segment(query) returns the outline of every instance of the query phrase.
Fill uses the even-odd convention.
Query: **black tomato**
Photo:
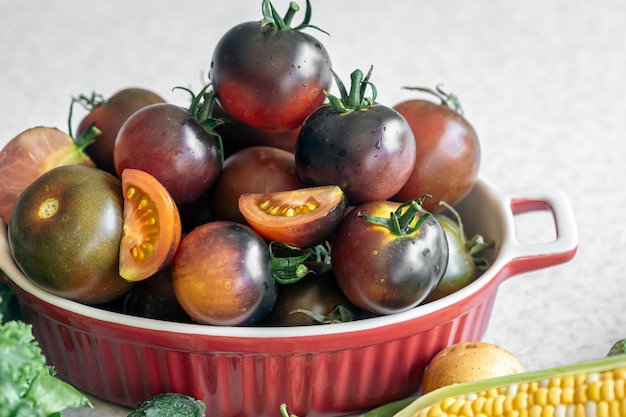
[[[277,291],[273,275],[270,252],[268,246],[261,236],[248,226],[228,221],[213,221],[197,227],[184,237],[174,258],[172,269],[172,283],[176,297],[183,308],[193,320],[204,324],[233,326],[254,324],[266,317],[276,301]]]
[[[412,172],[406,183],[393,199],[398,202],[420,197],[426,192],[433,197],[424,202],[424,209],[434,212],[440,209],[439,202],[444,201],[453,206],[469,193],[476,183],[480,162],[480,145],[476,131],[463,114],[457,98],[440,90],[433,91],[425,89],[441,99],[441,104],[423,99],[409,99],[398,104],[393,107],[405,117],[411,127],[417,146],[416,161]]]
[[[349,301],[341,291],[336,281],[330,264],[321,262],[305,262],[310,272],[299,280],[293,283],[279,285],[276,303],[272,310],[261,324],[269,326],[295,326],[321,324],[343,321],[350,321],[368,316],[369,314],[355,306]]]
[[[123,230],[123,209],[122,186],[118,178],[100,169],[79,165],[66,165],[51,170],[43,174],[22,193],[16,202],[9,224],[8,234],[11,250],[14,258],[26,277],[53,294],[87,304],[99,304],[111,301],[127,292],[134,285],[120,277],[118,268],[120,244]]]
[[[337,78],[338,85],[342,93],[343,100],[331,100],[331,104],[320,107],[309,116],[303,124],[296,142],[295,153],[297,172],[305,186],[334,184],[342,187],[350,205],[357,205],[365,202],[387,200],[399,191],[405,183],[413,169],[416,151],[414,138],[410,128],[405,119],[396,111],[389,107],[374,103],[375,97],[368,100],[359,96],[358,92],[369,83],[369,74],[363,80],[363,74],[358,70],[353,73],[351,92],[349,97],[341,83]]]
[[[285,150],[266,146],[254,146],[242,149],[227,158],[224,162],[220,175],[211,188],[209,202],[214,218],[218,220],[229,220],[246,224],[245,220],[238,208],[238,202],[240,195],[248,193],[260,193],[293,190],[303,187],[296,171],[294,153]]]
[[[299,30],[308,26],[310,5],[307,0],[307,16],[302,24],[295,28],[290,28],[290,22],[296,10],[292,4],[284,20],[272,14],[270,2],[264,1],[264,20],[241,23],[225,33],[214,49],[210,70],[210,78],[220,104],[232,118],[254,128],[269,131],[282,131],[297,128],[307,116],[325,100],[325,93],[332,83],[331,60],[322,43],[314,37]]]
[[[353,209],[345,218],[334,235],[331,251],[331,262],[339,286],[349,300],[359,307],[377,314],[391,314],[407,310],[420,304],[435,288],[441,280],[446,270],[448,259],[448,247],[445,232],[434,216],[422,209],[417,201],[401,204],[392,202],[373,202],[365,203]]]
[[[136,112],[124,123],[117,136],[114,151],[114,161],[116,170],[119,176],[125,168],[133,168],[145,171],[155,177],[169,192],[177,204],[189,203],[200,197],[213,183],[219,174],[222,164],[219,140],[198,121],[188,110],[173,104],[162,103],[148,106]]]
[[[98,94],[94,94],[90,97],[81,95],[78,99],[90,112],[83,118],[78,126],[77,133],[79,135],[86,131],[93,122],[101,133],[86,149],[87,153],[98,167],[113,174],[117,174],[115,170],[113,158],[114,146],[118,131],[129,116],[138,110],[151,104],[164,103],[164,99],[152,91],[141,88],[123,88],[106,100]]]

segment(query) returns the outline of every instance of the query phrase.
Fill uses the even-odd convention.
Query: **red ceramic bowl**
[[[180,392],[204,400],[209,416],[277,416],[280,403],[287,403],[290,410],[300,416],[336,415],[370,408],[418,392],[425,366],[438,351],[452,343],[481,339],[486,329],[499,283],[514,275],[566,262],[575,255],[578,241],[575,222],[568,199],[558,191],[531,189],[513,193],[500,191],[481,179],[469,196],[458,206],[468,235],[479,233],[497,243],[487,254],[492,264],[475,282],[451,295],[403,313],[346,323],[284,328],[226,327],[176,323],[128,316],[87,306],[48,294],[29,282],[11,260],[4,227],[0,227],[0,264],[22,303],[25,320],[33,324],[33,330],[49,362],[56,367],[59,375],[80,389],[109,401],[133,408],[141,401],[162,392]],[[523,212],[544,210],[552,213],[557,237],[551,243],[523,244],[516,240],[515,216]]]

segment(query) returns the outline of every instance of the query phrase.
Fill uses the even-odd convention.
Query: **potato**
[[[423,376],[422,389],[423,394],[447,385],[518,373],[523,371],[522,365],[516,357],[505,349],[497,345],[479,341],[458,343],[443,349],[431,360]]]

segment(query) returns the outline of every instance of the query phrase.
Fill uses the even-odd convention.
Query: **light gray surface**
[[[441,82],[460,96],[467,115],[480,135],[483,153],[481,175],[505,190],[542,186],[562,189],[569,197],[578,221],[580,245],[576,259],[565,265],[514,277],[501,285],[485,340],[502,345],[517,355],[528,370],[604,356],[613,342],[626,336],[626,289],[624,281],[626,233],[626,192],[622,187],[626,133],[626,52],[624,48],[626,4],[619,0],[576,0],[508,2],[501,0],[452,1],[314,1],[313,20],[332,35],[317,34],[330,52],[336,71],[344,78],[355,68],[365,69],[374,64],[373,81],[377,84],[380,102],[391,105],[413,95],[400,89],[404,84],[433,86]],[[179,84],[197,89],[202,85],[215,43],[228,28],[242,21],[259,19],[261,0],[199,1],[84,1],[3,0],[0,9],[0,145],[30,126],[49,125],[65,129],[70,96],[95,90],[106,95],[131,84],[151,88],[173,102],[186,103],[186,93],[170,91]],[[95,410],[66,411],[65,416],[126,416],[127,411],[94,400]],[[524,221],[524,233],[535,239],[542,232],[530,221]],[[287,1],[274,1],[279,10],[285,10]]]

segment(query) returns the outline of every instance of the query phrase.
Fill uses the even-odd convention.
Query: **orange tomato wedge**
[[[120,276],[129,281],[138,281],[143,280],[155,274],[170,264],[181,240],[182,232],[181,220],[178,208],[170,194],[162,184],[153,176],[145,171],[130,168],[124,170],[121,177],[124,202],[124,209],[123,234],[120,246],[120,257],[119,270]]]

